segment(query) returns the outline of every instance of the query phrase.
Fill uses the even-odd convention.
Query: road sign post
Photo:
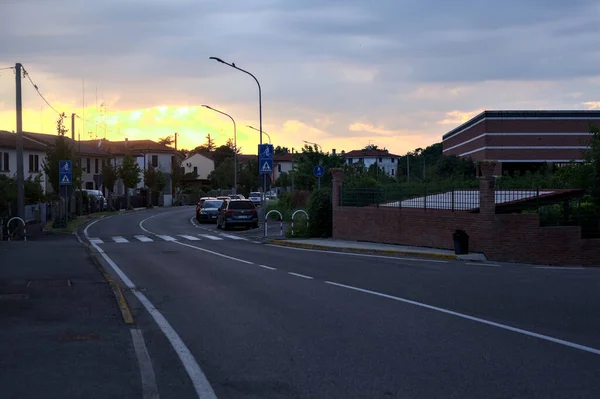
[[[59,160],[59,187],[65,187],[65,227],[68,222],[68,187],[72,185],[72,160]]]
[[[322,188],[321,187],[320,183],[322,175],[323,177],[325,173],[325,169],[322,165],[318,165],[314,167],[313,172],[314,176],[317,177],[318,183],[318,189]]]
[[[263,190],[261,203],[263,204],[263,214],[266,214],[266,198],[267,176],[272,174],[273,170],[273,159],[274,149],[272,144],[258,144],[259,164],[258,163],[259,170],[259,175],[261,175],[263,183]],[[266,222],[264,228],[264,232],[265,238],[267,232]]]

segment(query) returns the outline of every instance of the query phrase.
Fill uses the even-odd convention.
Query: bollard
[[[283,221],[284,220],[280,219],[280,236],[283,236]]]
[[[269,218],[265,217],[265,236],[268,236],[268,222],[267,224],[268,219]]]
[[[294,236],[294,222],[292,218],[291,225],[291,235]]]
[[[27,228],[25,224],[24,229],[24,240],[26,243],[27,239]]]

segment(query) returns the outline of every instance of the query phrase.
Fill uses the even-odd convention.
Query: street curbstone
[[[359,248],[344,248],[315,244],[300,243],[291,241],[287,241],[272,239],[265,241],[270,244],[281,246],[293,247],[307,249],[320,249],[331,250],[341,252],[349,252],[369,254],[395,255],[416,256],[448,260],[456,260],[457,256],[453,254],[441,254],[429,252],[420,252],[396,250],[383,250]]]

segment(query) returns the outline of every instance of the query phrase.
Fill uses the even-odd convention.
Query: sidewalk
[[[119,398],[140,397],[142,392],[140,375],[129,327],[125,323],[110,285],[93,263],[84,246],[79,243],[74,235],[56,235],[33,241],[0,242],[0,350],[0,397],[5,398]]]
[[[441,249],[421,247],[414,247],[390,244],[350,241],[334,239],[273,239],[268,242],[276,245],[312,249],[319,249],[345,251],[364,253],[392,255],[399,255],[420,256],[453,260],[461,260],[486,261],[484,254],[472,253],[465,255],[456,255],[454,251]]]

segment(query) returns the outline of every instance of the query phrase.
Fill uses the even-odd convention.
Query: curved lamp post
[[[269,144],[273,144],[272,143],[270,136],[267,132],[263,131],[262,130],[262,133],[266,135],[269,140]],[[254,126],[247,125],[247,127],[256,131],[261,132],[260,130],[259,129],[252,127]]]
[[[230,115],[224,112],[206,105],[202,105],[202,107],[206,108],[213,111],[228,117],[229,118],[230,118],[233,123],[234,135],[234,194],[237,194],[237,187],[238,189],[237,182],[237,142],[236,123],[233,117]]]

